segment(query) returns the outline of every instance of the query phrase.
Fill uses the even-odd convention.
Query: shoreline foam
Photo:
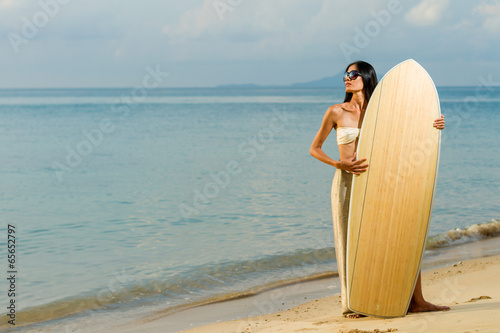
[[[480,224],[474,224],[465,228],[459,228],[448,231],[444,233],[429,237],[428,237],[426,245],[426,250],[429,250],[452,246],[482,240],[487,238],[499,236],[500,234],[500,219],[493,219],[489,222]]]

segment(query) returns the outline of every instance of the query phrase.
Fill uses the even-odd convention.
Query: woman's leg
[[[353,312],[347,307],[347,291],[346,268],[347,227],[348,223],[349,205],[350,195],[352,180],[352,174],[346,172],[341,170],[337,170],[333,179],[331,192],[332,210],[334,232],[335,250],[339,276],[341,284],[341,289],[342,311],[343,315],[352,314]]]
[[[347,295],[346,264],[347,232],[349,209],[349,204],[352,181],[352,174],[346,172],[341,170],[337,170],[332,183],[331,196],[334,232],[335,250],[341,287],[342,314],[356,319],[361,316],[353,312],[348,308]],[[410,305],[409,312],[440,311],[451,309],[445,306],[438,306],[425,301],[422,293],[421,280],[421,273],[419,273]]]
[[[422,291],[421,280],[421,272],[419,272],[417,280],[412,298],[410,303],[409,312],[416,312],[437,311],[441,311],[450,310],[450,308],[446,306],[438,306],[428,302],[424,299]]]

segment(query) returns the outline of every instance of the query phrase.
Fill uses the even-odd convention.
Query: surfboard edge
[[[436,190],[437,181],[439,170],[440,155],[441,143],[441,130],[438,130],[438,142],[436,163],[435,174],[431,201],[428,220],[426,230],[423,247],[418,267],[418,272],[414,282],[411,294],[413,296],[416,285],[418,279],[418,275],[421,271],[421,267],[423,259],[425,252],[425,246],[427,242],[432,216]],[[413,61],[419,66],[420,66],[427,75],[434,88],[437,100],[438,112],[438,119],[441,115],[441,108],[439,96],[436,86],[432,78],[426,70],[419,63],[412,59],[408,59]],[[406,316],[408,312],[412,297],[410,297],[405,312],[404,316]]]

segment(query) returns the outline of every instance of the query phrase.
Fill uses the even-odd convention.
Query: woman
[[[325,114],[321,127],[315,137],[310,149],[311,155],[319,160],[336,168],[335,174],[332,185],[332,208],[335,239],[335,245],[338,269],[341,285],[342,305],[343,315],[352,318],[362,317],[347,308],[346,277],[345,271],[346,267],[347,225],[348,218],[350,193],[353,174],[358,175],[366,171],[368,167],[365,159],[356,160],[356,151],[359,133],[369,100],[378,82],[374,68],[368,63],[361,61],[357,61],[348,65],[344,77],[345,89],[346,93],[344,103],[330,106]],[[421,276],[420,271],[410,306],[410,312],[449,310],[449,307],[439,306],[430,303],[424,300],[421,287]],[[332,129],[336,129],[339,154],[339,161],[333,160],[324,153],[322,146]],[[440,118],[435,120],[432,126],[442,130],[445,124],[443,114]]]

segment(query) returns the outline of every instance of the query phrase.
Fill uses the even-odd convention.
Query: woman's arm
[[[310,150],[310,154],[314,157],[323,162],[327,164],[337,168],[339,162],[332,159],[322,150],[322,146],[324,142],[327,138],[334,126],[336,122],[338,114],[337,106],[331,106],[326,112],[323,119],[322,124],[315,137],[311,145]]]
[[[342,110],[339,105],[334,105],[326,111],[322,124],[312,143],[310,150],[311,155],[321,161],[338,169],[341,169],[352,173],[358,175],[361,173],[366,171],[368,164],[361,164],[367,160],[363,159],[356,161],[356,153],[346,160],[336,161],[332,159],[321,149],[324,142],[337,122],[338,116]]]

